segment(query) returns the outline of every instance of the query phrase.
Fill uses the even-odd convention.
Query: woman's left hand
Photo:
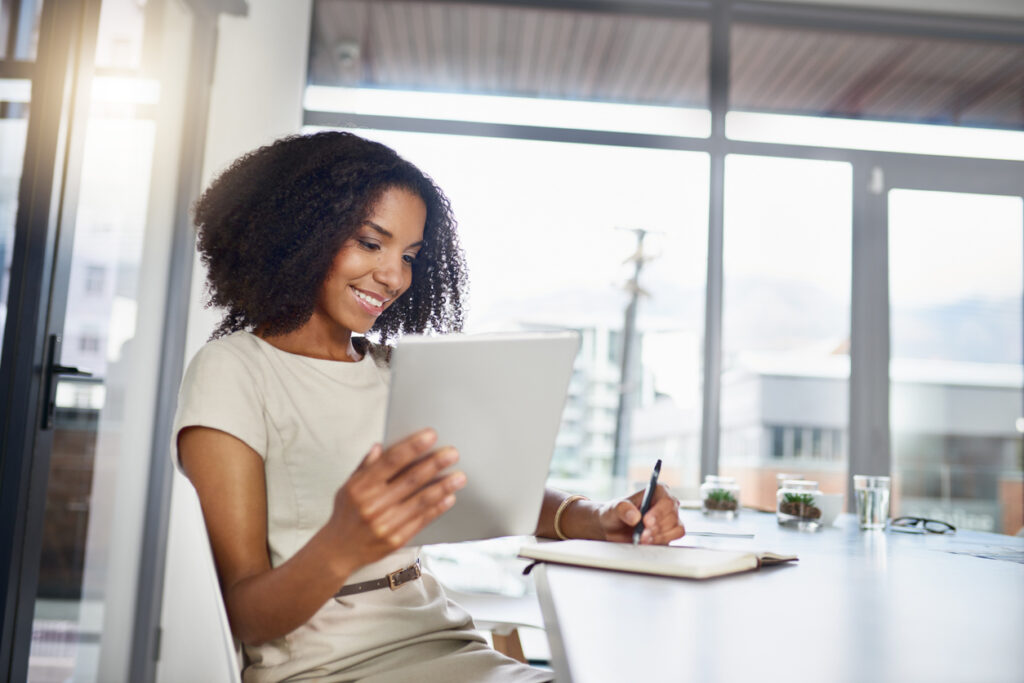
[[[640,539],[640,544],[666,544],[683,536],[685,531],[678,514],[679,502],[660,483],[656,488],[650,508],[643,518],[644,529]],[[640,491],[628,497],[605,503],[599,507],[598,521],[607,541],[632,542],[633,529],[640,520],[640,506],[645,491]]]

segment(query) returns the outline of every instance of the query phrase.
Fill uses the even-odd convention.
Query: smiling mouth
[[[374,315],[378,315],[384,310],[384,306],[391,300],[388,298],[381,299],[369,293],[351,286],[351,288],[357,301],[370,313]]]

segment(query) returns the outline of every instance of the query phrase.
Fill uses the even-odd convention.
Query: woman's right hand
[[[376,443],[357,468],[336,493],[332,515],[327,525],[346,549],[340,570],[346,574],[384,557],[407,543],[420,531],[455,504],[455,493],[467,483],[464,473],[457,471],[440,476],[441,471],[455,463],[459,457],[455,448],[448,446],[430,452],[438,437],[433,430],[427,429],[415,433],[385,450]]]

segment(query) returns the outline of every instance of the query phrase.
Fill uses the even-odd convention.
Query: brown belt
[[[349,595],[364,593],[370,591],[385,588],[393,590],[406,583],[421,578],[420,562],[418,558],[415,563],[405,568],[388,574],[382,578],[343,586],[333,597],[337,598]]]

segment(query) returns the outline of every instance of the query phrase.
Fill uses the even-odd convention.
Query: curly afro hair
[[[286,137],[240,157],[212,183],[196,204],[197,247],[207,270],[208,305],[226,310],[211,339],[243,329],[273,335],[294,331],[309,320],[336,253],[366,220],[381,194],[391,188],[403,188],[421,197],[427,208],[423,245],[413,267],[412,286],[379,316],[371,330],[382,343],[403,333],[461,331],[467,282],[466,267],[449,201],[431,179],[387,146],[342,131]]]

